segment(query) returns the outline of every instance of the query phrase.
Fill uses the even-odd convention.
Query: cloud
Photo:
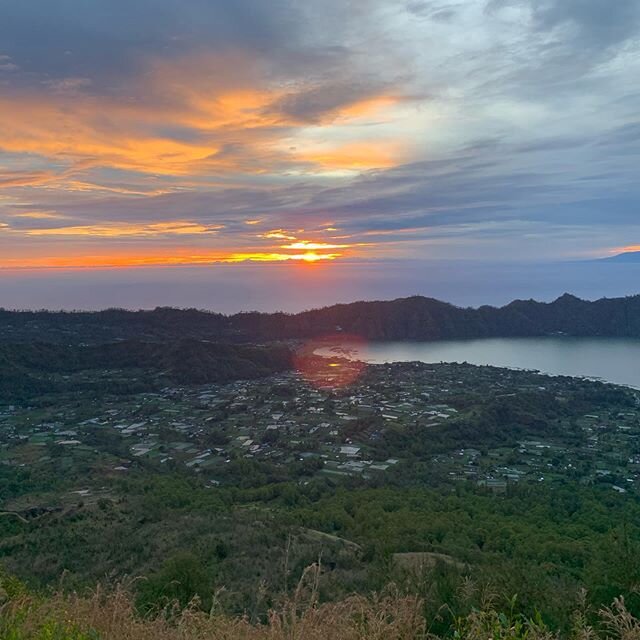
[[[285,121],[304,124],[318,124],[342,118],[352,119],[373,114],[378,114],[398,103],[403,98],[393,95],[391,87],[388,94],[381,93],[382,87],[378,86],[374,87],[359,86],[349,83],[329,83],[309,88],[303,87],[298,91],[287,93],[268,107],[269,111],[282,117]]]
[[[541,31],[563,30],[565,37],[586,47],[600,49],[615,46],[637,35],[637,29],[640,22],[640,7],[635,0],[619,0],[614,3],[605,3],[600,0],[526,0],[532,12],[535,28]]]
[[[13,72],[19,70],[19,66],[12,62],[11,58],[6,55],[0,55],[0,73],[5,72]]]
[[[408,12],[420,18],[425,18],[431,20],[448,22],[456,17],[463,3],[451,3],[438,1],[420,0],[411,0],[406,6]]]
[[[185,221],[168,222],[144,224],[121,224],[63,226],[30,228],[21,231],[28,236],[80,236],[98,238],[145,237],[170,236],[176,235],[185,236],[216,233],[223,227],[219,226],[209,226],[198,223]],[[43,219],[41,215],[38,219]]]
[[[39,185],[50,182],[55,179],[55,174],[49,171],[3,171],[0,167],[0,189],[12,187],[18,187],[34,185]]]
[[[135,99],[91,95],[75,91],[85,86],[83,82],[64,80],[67,90],[61,90],[57,80],[54,90],[43,96],[37,89],[19,90],[0,96],[0,149],[10,153],[32,154],[67,164],[70,169],[97,167],[171,176],[196,176],[229,173],[276,173],[292,169],[303,171],[311,164],[326,168],[361,170],[393,164],[390,153],[382,151],[374,155],[364,142],[336,145],[315,155],[309,151],[309,141],[296,142],[297,130],[309,119],[300,115],[306,109],[313,112],[311,120],[326,117],[348,124],[353,121],[359,126],[396,102],[394,97],[369,95],[365,98],[357,91],[348,92],[341,86],[329,101],[314,105],[314,93],[301,86],[298,94],[284,91],[277,83],[271,84],[260,73],[260,63],[243,52],[229,52],[224,55],[198,53],[171,61],[153,60],[135,83]],[[297,104],[298,114],[286,113],[287,100]],[[369,138],[370,132],[360,131],[360,137]],[[336,135],[340,134],[340,122],[336,127]],[[366,153],[357,152],[360,144]],[[359,135],[351,129],[350,136]]]
[[[156,264],[234,256],[274,256],[305,251],[281,246],[320,247],[338,259],[432,255],[435,247],[447,247],[451,255],[491,256],[516,249],[571,255],[597,246],[597,234],[622,247],[637,230],[638,94],[634,88],[640,71],[638,2],[628,0],[606,4],[598,0],[427,0],[302,3],[291,0],[156,0],[99,0],[89,3],[10,0],[0,24],[0,254],[5,260],[79,264],[104,244],[103,262],[149,260]],[[544,231],[565,242],[544,242]]]
[[[64,216],[52,211],[26,211],[12,214],[13,219],[14,218],[34,220],[43,220],[64,219]]]

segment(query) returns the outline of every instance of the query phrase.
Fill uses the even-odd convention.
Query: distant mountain
[[[628,251],[630,252],[625,252],[609,257],[599,260],[600,262],[604,261],[608,262],[627,263],[640,263],[640,251]]]
[[[549,304],[530,300],[517,300],[503,307],[461,308],[435,299],[418,296],[388,301],[357,302],[337,305],[295,314],[250,312],[228,316],[190,309],[159,308],[152,311],[107,310],[100,312],[23,312],[0,310],[0,341],[5,343],[30,342],[87,343],[91,344],[128,340],[155,342],[190,339],[224,342],[266,342],[274,340],[301,339],[338,333],[353,334],[372,340],[429,340],[490,337],[531,336],[562,334],[577,336],[617,336],[640,337],[640,296],[586,301],[567,293]]]

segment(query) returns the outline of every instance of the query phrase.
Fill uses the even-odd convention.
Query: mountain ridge
[[[520,337],[554,335],[625,337],[640,337],[640,295],[586,301],[566,292],[554,301],[515,300],[501,307],[485,305],[476,308],[459,306],[432,298],[421,296],[384,300],[343,303],[293,314],[285,313],[243,312],[228,316],[216,312],[160,307],[153,310],[130,311],[116,308],[93,312],[73,311],[11,311],[0,308],[0,342],[40,341],[70,343],[98,343],[127,340],[163,341],[189,338],[222,342],[267,342],[275,340],[306,339],[339,333],[357,335],[368,340],[431,340],[494,337]]]
[[[640,251],[625,251],[612,256],[600,259],[599,261],[629,264],[630,263],[640,263]]]

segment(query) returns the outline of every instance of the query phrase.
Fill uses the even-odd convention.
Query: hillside
[[[190,309],[159,308],[149,311],[106,310],[98,312],[0,311],[0,342],[40,341],[68,343],[97,343],[122,340],[162,341],[188,338],[232,342],[263,341],[315,337],[341,331],[373,340],[428,340],[489,337],[538,336],[561,333],[576,336],[601,336],[640,337],[640,296],[586,301],[567,293],[549,304],[530,300],[516,300],[503,307],[462,308],[430,298],[417,296],[389,301],[356,302],[307,311],[296,314],[274,313],[241,313],[229,316]]]
[[[58,392],[92,384],[117,390],[118,383],[128,393],[133,388],[150,389],[166,383],[189,384],[222,383],[240,379],[254,379],[286,370],[291,366],[291,353],[286,347],[278,346],[263,347],[250,345],[219,344],[187,339],[169,343],[130,341],[93,345],[53,344],[41,342],[30,344],[0,344],[0,399],[16,400],[39,393]],[[106,383],[103,372],[118,371],[120,375]]]
[[[267,620],[268,612],[293,596],[306,568],[320,558],[323,569],[316,582],[321,602],[341,604],[351,594],[367,595],[395,583],[404,594],[425,600],[421,608],[432,632],[446,633],[470,608],[463,595],[474,584],[473,607],[483,606],[477,590],[489,584],[503,605],[529,619],[538,612],[553,629],[569,629],[576,596],[584,588],[594,611],[623,594],[633,615],[640,614],[639,571],[640,404],[634,391],[587,380],[470,365],[405,363],[367,366],[347,389],[312,384],[294,371],[222,384],[184,384],[157,369],[85,369],[84,355],[97,351],[105,364],[122,366],[142,352],[163,366],[186,355],[180,348],[168,359],[165,345],[114,345],[107,347],[34,347],[20,355],[15,347],[3,349],[8,362],[18,363],[44,385],[43,393],[18,404],[11,395],[0,401],[0,565],[36,592],[56,588],[63,574],[65,591],[87,592],[101,582],[126,582],[140,613],[152,612],[174,597],[184,606],[196,595],[205,614],[214,605],[232,621],[245,614],[255,620]],[[223,346],[194,344],[194,349],[224,351]],[[250,348],[231,344],[227,351],[242,354]],[[517,606],[504,605],[515,593]]]
[[[292,369],[292,349],[272,338],[317,335],[341,329],[375,338],[433,339],[466,335],[533,335],[569,331],[586,335],[635,335],[640,298],[587,302],[567,295],[550,304],[522,301],[501,308],[462,309],[426,298],[341,305],[296,315],[243,314],[230,317],[188,310],[60,314],[3,312],[4,342],[0,342],[0,566],[27,584],[30,594],[7,600],[7,586],[0,587],[0,640],[77,640],[119,638],[336,638],[424,638],[425,627],[434,637],[571,637],[580,597],[590,612],[585,626],[603,624],[596,612],[622,595],[626,601],[625,622],[640,614],[640,501],[640,397],[632,390],[582,379],[463,364],[400,363],[360,367],[347,386],[339,385],[340,371],[353,367],[335,356],[323,370],[312,357],[308,369]],[[118,618],[103,597],[77,599],[103,582],[128,585],[117,601]],[[410,625],[402,627],[390,612],[410,606]],[[174,599],[186,613],[154,616]],[[40,596],[58,586],[64,575],[64,592],[48,601]],[[398,589],[390,601],[369,594],[385,593],[391,583]],[[321,569],[305,570],[320,559]]]

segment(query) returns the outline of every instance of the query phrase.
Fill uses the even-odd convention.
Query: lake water
[[[382,342],[359,345],[344,345],[350,357],[373,363],[383,363],[403,361],[420,361],[428,363],[453,362],[537,370],[547,374],[591,377],[614,383],[640,388],[640,339],[609,338],[543,337],[539,338],[510,338],[440,341],[436,342]],[[329,352],[324,348],[319,353]]]

